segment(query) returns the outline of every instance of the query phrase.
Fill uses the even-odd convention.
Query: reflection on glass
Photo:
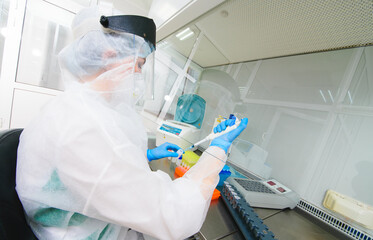
[[[373,138],[373,117],[352,115],[339,114],[331,133],[324,153],[321,160],[324,163],[321,169],[321,177],[314,182],[318,194],[315,194],[314,201],[322,201],[325,191],[332,188],[336,191],[354,198],[367,204],[373,205],[372,191],[370,186],[373,181],[373,175],[371,174],[373,170],[373,150],[372,146]]]
[[[172,87],[177,79],[178,75],[173,71],[167,65],[160,61],[155,61],[155,70],[154,83],[155,87],[154,92],[154,100],[146,101],[144,105],[144,110],[158,117],[164,106],[166,101],[170,101],[170,94]],[[173,115],[169,114],[164,117],[168,119],[173,119]],[[160,49],[156,51],[161,51]]]
[[[25,21],[22,37],[20,53],[17,76],[17,82],[20,82],[53,89],[63,90],[63,85],[61,81],[61,76],[57,56],[60,51],[71,40],[70,25],[74,14],[50,4],[40,1],[33,1],[28,3],[25,17]]]
[[[239,90],[235,82],[229,74],[220,70],[211,68],[203,70],[199,79],[198,87],[195,93],[202,97],[206,101],[205,114],[201,129],[201,134],[206,136],[211,132],[216,118],[220,116],[227,117],[232,113],[234,108],[235,104],[240,101],[239,96]],[[209,142],[205,142],[205,143],[200,146],[207,148]]]
[[[200,41],[196,52],[192,60],[199,65],[203,67],[208,67],[225,64],[229,63],[229,61],[214,45],[206,36],[202,36],[201,41]]]
[[[280,181],[285,183],[295,191],[301,194],[304,188],[303,178],[312,164],[312,157],[315,150],[318,146],[319,140],[322,135],[328,114],[327,112],[297,109],[256,104],[246,104],[242,105],[237,105],[233,112],[239,112],[240,114],[249,118],[248,129],[239,136],[240,139],[251,142],[269,153],[264,164],[273,169],[271,176]],[[255,168],[259,171],[265,171],[263,161],[258,158],[258,169],[253,166],[246,170],[252,172]],[[264,173],[253,171],[259,175]],[[295,182],[294,179],[300,179]]]
[[[330,105],[338,98],[340,84],[343,79],[349,63],[353,55],[354,49],[345,49],[347,50],[334,51],[295,56],[268,60],[264,60],[261,64],[249,91],[245,97],[249,99],[258,99],[280,101],[300,102],[302,103]]]
[[[3,56],[4,46],[5,40],[7,33],[8,12],[9,10],[9,0],[0,0],[0,77],[1,75],[1,71]]]
[[[178,66],[183,69],[187,60],[188,59],[193,48],[200,31],[195,25],[191,25],[181,29],[174,34],[168,37],[157,45],[158,49],[161,49],[170,56],[172,57],[172,61]]]
[[[231,71],[230,70],[230,74],[237,84],[240,94],[240,98],[243,98],[249,90],[249,80],[251,75],[254,70],[255,66],[259,63],[256,61],[254,62],[248,62],[244,63],[234,64]]]
[[[146,102],[145,107],[146,111],[155,113],[160,118],[161,111],[165,111],[165,115],[164,115],[162,120],[174,120],[175,115],[179,99],[182,95],[189,94],[194,94],[196,90],[197,86],[197,82],[194,83],[185,77],[180,76],[171,70],[167,68],[169,72],[168,76],[162,77],[167,80],[162,84],[157,85],[158,91],[164,94],[156,94],[155,100],[153,101]],[[160,108],[154,106],[155,102],[161,103]],[[174,93],[173,90],[176,85],[178,85],[178,87]],[[157,78],[157,81],[162,81],[162,78]],[[149,107],[152,106],[152,109]]]
[[[192,61],[187,71],[187,75],[188,74],[196,80],[197,80],[197,82],[200,77],[201,73],[203,70],[203,68],[196,64]]]
[[[373,107],[373,74],[372,75],[373,68],[373,64],[367,64],[368,60],[366,59],[373,56],[373,47],[365,47],[362,55],[360,59],[357,67],[354,73],[353,78],[350,85],[343,103],[347,105],[362,106],[366,106]]]

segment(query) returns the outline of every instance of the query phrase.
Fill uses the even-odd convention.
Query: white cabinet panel
[[[23,90],[15,89],[14,94],[11,119],[10,128],[24,128],[32,119],[34,117],[38,114],[43,106],[48,102],[54,98],[54,95],[45,94],[34,92]]]

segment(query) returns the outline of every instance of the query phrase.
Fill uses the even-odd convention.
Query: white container
[[[200,130],[194,126],[186,123],[180,122],[173,120],[165,120],[160,126],[157,130],[156,137],[156,147],[166,142],[172,143],[177,145],[183,149],[189,147],[193,144],[199,140]]]

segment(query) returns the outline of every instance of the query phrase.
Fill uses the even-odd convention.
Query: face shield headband
[[[136,58],[141,58],[146,59],[143,67],[142,68],[142,74],[146,83],[146,89],[144,97],[144,100],[154,100],[154,56],[156,36],[156,28],[155,24],[153,20],[145,17],[132,15],[119,15],[117,16],[101,16],[100,21],[103,28],[109,30],[116,32],[122,32],[131,33],[136,35],[142,37],[145,41],[144,45],[140,48]]]

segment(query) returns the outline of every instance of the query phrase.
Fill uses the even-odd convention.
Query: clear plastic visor
[[[140,72],[145,83],[146,88],[145,89],[144,94],[141,99],[137,102],[137,105],[143,105],[144,101],[149,100],[154,100],[154,75],[155,53],[155,49],[153,45],[149,42],[145,40],[144,41],[143,43],[140,47],[135,57],[135,63],[133,72],[137,74]],[[138,36],[134,35],[136,38],[140,38]]]
[[[144,79],[146,86],[145,94],[144,95],[143,100],[154,100],[154,71],[155,57],[155,53],[154,51],[145,57],[147,58],[138,57],[137,62],[139,64],[143,64],[141,68],[141,73]]]

